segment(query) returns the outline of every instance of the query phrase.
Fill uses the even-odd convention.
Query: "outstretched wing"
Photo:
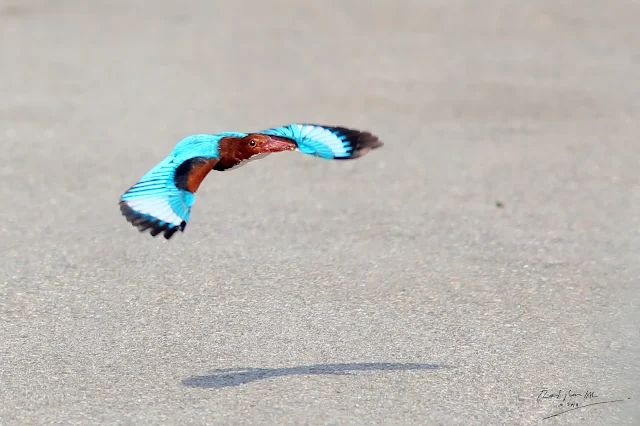
[[[295,142],[300,152],[326,159],[334,159],[338,160],[353,159],[363,156],[371,150],[381,147],[383,143],[374,135],[369,132],[344,127],[313,124],[292,124],[285,126],[270,129],[259,132],[267,135],[280,137],[289,139]]]
[[[152,237],[164,233],[165,239],[170,239],[175,232],[184,230],[190,218],[191,208],[195,199],[195,193],[202,181],[217,162],[217,158],[194,157],[182,162],[172,154],[154,167],[122,195],[120,201],[120,208],[122,213],[130,223],[142,232],[150,229]]]

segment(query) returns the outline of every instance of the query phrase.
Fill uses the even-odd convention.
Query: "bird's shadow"
[[[195,388],[210,388],[217,389],[244,385],[255,381],[285,376],[298,375],[354,375],[358,372],[369,371],[382,371],[397,370],[401,371],[414,370],[432,370],[446,368],[448,366],[433,364],[399,363],[346,363],[342,364],[322,364],[282,368],[233,368],[212,370],[211,374],[203,376],[194,376],[182,380],[183,386]]]

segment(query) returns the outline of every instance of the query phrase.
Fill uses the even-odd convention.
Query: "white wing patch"
[[[297,127],[301,137],[301,141],[300,144],[304,144],[313,141],[320,143],[328,147],[333,152],[336,157],[340,157],[348,155],[345,143],[330,131],[323,127],[310,125],[302,125],[298,124]]]
[[[135,211],[141,214],[147,214],[158,219],[159,220],[179,227],[183,221],[180,217],[175,214],[169,204],[166,196],[159,196],[157,197],[144,197],[125,200],[126,204]]]

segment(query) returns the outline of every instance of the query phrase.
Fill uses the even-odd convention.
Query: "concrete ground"
[[[409,425],[640,425],[640,4],[635,1],[542,0],[528,2],[443,0],[275,2],[0,0],[0,379],[0,425],[52,424]],[[277,154],[228,173],[212,173],[202,184],[187,231],[168,241],[137,232],[119,213],[118,197],[190,133],[257,130],[294,122],[337,124],[374,131],[386,146],[354,162],[331,162],[294,153]]]

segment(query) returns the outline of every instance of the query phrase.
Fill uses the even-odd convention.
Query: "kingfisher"
[[[384,144],[370,132],[346,127],[304,123],[282,126],[251,133],[227,132],[212,134],[197,134],[186,137],[177,143],[172,152],[144,175],[120,197],[120,211],[126,219],[141,232],[149,231],[154,238],[162,233],[167,241],[178,231],[184,232],[190,217],[197,190],[210,171],[226,171],[235,169],[249,162],[277,152],[294,151],[328,160],[346,160],[359,158]]]

